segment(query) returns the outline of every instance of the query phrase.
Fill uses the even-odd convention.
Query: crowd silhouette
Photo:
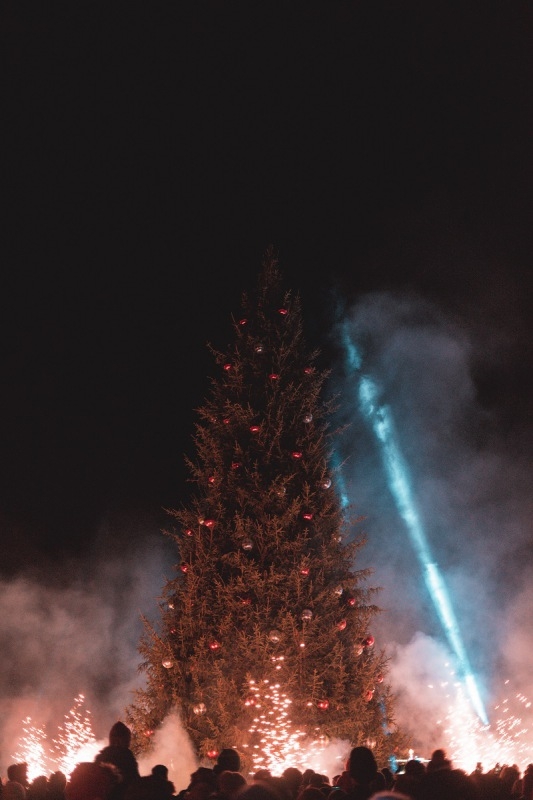
[[[109,744],[98,753],[93,762],[80,762],[68,777],[58,770],[49,776],[41,775],[29,782],[26,763],[12,764],[7,768],[5,781],[0,781],[0,800],[422,800],[533,800],[533,762],[523,772],[515,765],[497,765],[485,772],[480,762],[470,775],[453,765],[443,749],[436,749],[428,762],[412,758],[395,773],[389,767],[379,768],[372,750],[362,745],[351,750],[343,771],[335,776],[329,776],[307,769],[289,767],[279,776],[275,776],[267,769],[261,769],[248,778],[241,771],[241,758],[236,750],[228,748],[221,751],[213,767],[201,766],[192,773],[188,785],[177,790],[168,776],[168,767],[162,763],[153,766],[149,775],[141,775],[136,758],[130,748],[131,732],[122,722],[117,722],[109,732]]]

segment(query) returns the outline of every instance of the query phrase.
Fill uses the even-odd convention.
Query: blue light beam
[[[358,395],[360,407],[363,413],[370,421],[375,436],[379,443],[389,487],[394,498],[399,513],[406,525],[411,542],[423,571],[425,583],[450,646],[456,656],[464,683],[473,708],[484,724],[488,724],[487,716],[479,692],[463,643],[459,628],[443,578],[432,556],[413,495],[408,476],[409,472],[397,442],[392,415],[388,406],[380,404],[378,386],[370,376],[361,373],[362,359],[359,351],[344,328],[343,342],[347,357],[348,366],[359,375]]]

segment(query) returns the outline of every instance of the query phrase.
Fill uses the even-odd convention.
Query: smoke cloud
[[[430,548],[447,584],[468,656],[480,683],[488,713],[504,691],[531,696],[533,684],[527,664],[532,642],[530,623],[533,596],[530,587],[532,505],[530,487],[531,426],[513,396],[495,390],[508,360],[516,357],[520,320],[514,318],[506,327],[486,326],[449,312],[415,294],[372,293],[361,298],[342,320],[363,354],[362,372],[370,375],[381,389],[380,403],[389,407]],[[336,444],[344,461],[343,480],[356,514],[365,518],[355,533],[367,537],[360,564],[373,570],[371,585],[382,587],[378,600],[383,610],[376,621],[376,644],[386,647],[391,657],[391,681],[399,699],[397,718],[414,731],[416,740],[426,752],[442,744],[442,730],[435,722],[447,714],[451,659],[416,556],[388,488],[378,443],[359,409],[357,393],[358,380],[339,355],[335,388],[340,396],[339,420],[350,427]]]

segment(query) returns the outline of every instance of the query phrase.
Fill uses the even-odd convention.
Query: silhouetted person
[[[111,800],[113,793],[122,780],[117,768],[110,764],[91,762],[80,762],[74,769],[70,776],[65,789],[66,800]]]
[[[49,800],[65,800],[65,791],[67,783],[67,776],[63,772],[58,770],[50,775],[48,782],[48,796]]]
[[[240,772],[241,768],[241,760],[238,752],[232,748],[225,748],[219,753],[216,764],[213,768],[213,770],[217,775],[226,770],[236,772]]]
[[[3,788],[2,796],[3,800],[26,800],[26,789],[19,779],[20,777],[20,765],[16,764],[8,765],[7,772],[7,781]]]
[[[122,780],[113,791],[113,799],[122,800],[129,786],[140,778],[137,760],[130,748],[131,738],[131,730],[123,723],[118,721],[111,728],[109,734],[109,744],[99,752],[95,758],[95,763],[112,764],[119,772]]]
[[[240,772],[228,770],[225,770],[218,775],[217,779],[218,791],[217,796],[218,800],[236,800],[237,796],[242,792],[247,785],[247,782],[245,778]]]
[[[303,773],[299,769],[295,767],[287,767],[282,774],[282,775],[293,797],[296,797],[300,789],[302,782]]]
[[[366,800],[379,791],[385,788],[385,778],[378,770],[377,764],[372,750],[364,746],[358,746],[351,750],[347,765],[349,776],[353,782],[351,789],[346,790],[351,800]]]
[[[175,794],[175,789],[174,785],[168,778],[168,769],[165,765],[159,764],[153,767],[150,775],[141,777],[130,784],[125,791],[125,800],[171,800]]]
[[[46,775],[40,775],[31,782],[26,794],[27,800],[47,800],[48,796],[48,779]]]

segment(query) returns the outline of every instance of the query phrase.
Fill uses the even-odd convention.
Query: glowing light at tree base
[[[84,709],[85,696],[81,694],[75,698],[73,706],[65,716],[64,721],[59,727],[56,738],[48,745],[48,738],[45,728],[34,725],[30,716],[23,720],[22,735],[17,744],[17,749],[12,758],[14,763],[26,762],[28,766],[28,779],[31,781],[38,776],[60,770],[68,777],[76,764],[82,761],[92,761],[100,748],[94,737],[89,711]]]
[[[343,769],[343,754],[334,756],[328,750],[329,739],[318,734],[315,740],[306,732],[293,727],[290,717],[290,707],[293,701],[281,689],[279,684],[272,684],[267,680],[260,682],[251,681],[249,685],[250,693],[248,703],[257,713],[249,730],[250,742],[244,748],[250,751],[253,767],[250,774],[266,768],[275,776],[280,776],[287,767],[296,767],[303,771],[309,767],[322,775],[335,768],[335,774]],[[349,751],[349,745],[346,745],[346,755]]]
[[[370,422],[376,439],[379,444],[389,486],[399,513],[404,521],[412,544],[423,571],[425,583],[448,641],[457,659],[465,687],[473,709],[484,724],[488,724],[488,719],[463,643],[459,628],[445,584],[438,567],[433,558],[414,499],[409,479],[409,472],[400,450],[394,428],[392,415],[388,406],[380,403],[378,386],[372,378],[362,373],[362,360],[360,352],[344,327],[343,342],[349,367],[358,379],[358,398],[361,411]]]

